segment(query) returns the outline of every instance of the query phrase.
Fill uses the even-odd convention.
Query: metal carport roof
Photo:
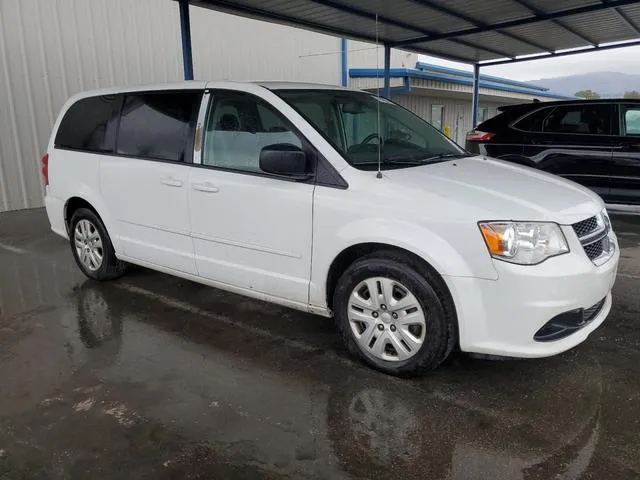
[[[188,4],[271,22],[289,25],[342,37],[381,43],[385,49],[385,94],[389,93],[388,77],[391,48],[397,48],[474,65],[475,79],[479,79],[479,67],[557,56],[561,56],[640,44],[640,1],[636,0],[180,0],[183,40],[188,41]],[[191,67],[189,41],[185,48],[185,74]],[[477,96],[474,96],[474,111],[477,112]]]
[[[640,1],[634,0],[387,0],[190,0],[190,4],[249,17],[298,27],[339,36],[376,42],[376,15],[378,23],[378,39],[381,44],[467,63],[481,63],[493,60],[515,59],[524,55],[549,54],[563,50],[580,48],[593,49],[614,42],[640,41]]]

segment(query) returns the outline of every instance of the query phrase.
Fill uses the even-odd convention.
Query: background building
[[[0,211],[39,207],[44,203],[39,161],[45,150],[52,126],[62,105],[69,96],[79,91],[111,86],[178,81],[183,79],[178,3],[166,0],[0,0]],[[281,80],[314,82],[340,85],[346,79],[349,86],[371,90],[382,86],[378,66],[383,64],[382,49],[370,44],[351,41],[303,30],[243,18],[190,6],[195,78],[215,80]],[[450,133],[459,142],[471,127],[471,73],[422,64],[417,55],[396,50],[392,52],[393,80],[393,99]],[[559,98],[543,89],[527,84],[484,76],[481,84],[480,113],[485,117],[493,115],[500,104]]]

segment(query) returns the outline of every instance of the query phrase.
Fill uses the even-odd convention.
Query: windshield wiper
[[[462,153],[444,153],[425,158],[421,160],[421,163],[424,163],[435,160],[442,160],[452,158],[460,158],[472,156],[466,153],[464,153],[460,152]]]
[[[383,165],[421,165],[425,162],[422,160],[407,159],[393,158],[388,158],[386,159],[381,159],[380,164]],[[354,161],[354,165],[377,165],[379,161],[375,161],[355,162]]]

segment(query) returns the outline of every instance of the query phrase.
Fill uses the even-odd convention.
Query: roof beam
[[[346,5],[329,0],[307,0],[313,3],[331,8],[348,14],[375,21],[387,25],[389,25],[408,30],[424,34],[429,35],[429,32],[419,27],[396,20],[368,11],[361,10],[357,8]]]
[[[551,21],[565,30],[581,39],[590,45],[594,46],[598,43],[588,37],[580,33],[560,20],[556,19],[551,20]],[[544,13],[535,7],[531,5],[528,1],[524,0],[511,0],[527,9],[535,15],[539,16]]]
[[[258,8],[256,8],[226,0],[202,0],[197,3],[192,3],[192,5],[240,15],[259,20],[266,20],[282,24],[293,26],[327,34],[328,33],[342,37],[358,39],[371,42],[376,44],[376,37],[360,33],[356,31],[340,28],[329,27],[312,22],[303,20],[299,18],[272,12]],[[383,36],[378,39],[381,43],[389,43]]]
[[[633,30],[636,34],[640,36],[640,27],[633,22],[618,6],[612,9],[628,27]],[[608,0],[601,0],[603,4],[608,4]]]
[[[390,25],[428,35],[434,35],[435,32],[427,30],[386,17],[335,2],[331,0],[308,0],[314,3],[328,7],[340,11],[385,24]],[[499,50],[486,47],[465,40],[453,39],[454,42],[468,47],[480,50],[496,55],[507,58],[513,58],[513,55]]]
[[[517,58],[509,60],[504,60],[486,61],[480,63],[480,67],[487,67],[521,62],[568,56],[586,53],[590,53],[596,51],[602,51],[635,46],[640,46],[640,40],[628,42],[611,45],[589,47],[578,50],[567,51],[526,57],[524,58]]]
[[[477,27],[487,27],[486,23],[477,21],[477,20],[463,13],[449,7],[435,3],[430,0],[409,0],[415,3],[420,4],[437,11],[465,21]],[[497,32],[502,35],[529,45],[539,50],[551,52],[547,47],[524,38],[518,35],[513,34],[509,32],[498,30]],[[507,55],[508,57],[512,57],[514,55]]]
[[[609,9],[613,7],[617,7],[637,3],[637,0],[612,0],[606,4],[601,3],[566,9],[565,10],[537,15],[521,19],[507,21],[494,24],[488,24],[484,27],[477,27],[449,32],[446,33],[420,37],[394,42],[391,46],[396,47],[400,47],[418,43],[422,43],[453,38],[473,34],[500,30],[508,28],[539,23],[544,21],[562,18],[583,13],[587,13]]]

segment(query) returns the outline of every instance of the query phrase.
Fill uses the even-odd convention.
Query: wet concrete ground
[[[44,478],[59,479],[297,478],[428,479],[610,479],[640,478],[640,222],[629,217],[615,220],[623,255],[615,290],[613,310],[607,322],[580,347],[557,357],[540,360],[486,361],[457,355],[437,372],[417,380],[399,380],[371,371],[346,355],[329,320],[234,296],[205,286],[137,268],[120,280],[102,284],[89,281],[75,268],[67,243],[50,233],[43,210],[0,214],[0,479]]]

